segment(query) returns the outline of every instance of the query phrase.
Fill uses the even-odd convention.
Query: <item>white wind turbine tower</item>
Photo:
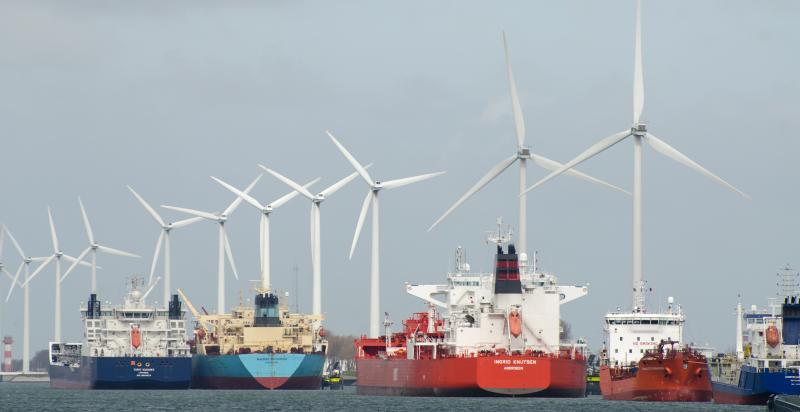
[[[639,120],[644,106],[644,92],[641,50],[641,22],[640,1],[636,0],[636,7],[634,84],[633,91],[633,124],[631,128],[609,136],[599,141],[557,170],[527,189],[523,193],[530,191],[571,168],[609,148],[619,142],[629,137],[633,138],[634,146],[634,176],[633,199],[633,289],[632,306],[634,311],[640,311],[644,309],[642,249],[642,158],[641,147],[643,141],[647,143],[656,151],[704,175],[714,181],[748,199],[749,196],[709,171],[657,137],[647,131],[646,125]]]
[[[125,257],[140,258],[140,256],[135,254],[113,248],[99,244],[95,239],[85,208],[80,197],[78,199],[85,229],[89,243],[88,247],[81,252],[77,259],[67,270],[63,275],[60,281],[62,281],[74,270],[78,263],[84,259],[87,254],[91,252],[91,294],[97,294],[97,281],[96,272],[97,268],[96,259],[98,251],[106,254]]]
[[[165,307],[169,304],[171,289],[171,244],[170,235],[172,230],[187,226],[193,223],[203,220],[203,217],[193,217],[174,222],[166,223],[160,215],[131,187],[127,186],[129,190],[143,207],[153,218],[157,222],[161,229],[156,245],[148,280],[148,284],[152,284],[155,270],[161,252],[162,244],[164,248],[164,289],[163,294],[164,298],[163,302]]]
[[[66,254],[60,249],[50,207],[47,208],[50,228],[51,241],[53,246],[53,254],[45,259],[27,279],[23,284],[23,288],[46,267],[55,260],[55,304],[54,327],[54,342],[61,342],[61,258],[71,263],[79,262],[79,260]]]
[[[350,182],[358,176],[359,172],[354,172],[325,189],[314,195],[302,186],[290,179],[262,165],[258,165],[263,169],[271,174],[304,196],[312,202],[310,218],[311,247],[313,280],[312,295],[313,299],[312,312],[313,315],[322,315],[321,300],[321,238],[320,234],[321,220],[321,203],[334,193]]]
[[[295,190],[266,205],[263,205],[250,195],[223,181],[211,175],[212,179],[260,211],[261,215],[259,226],[259,241],[261,285],[262,293],[266,293],[271,291],[270,267],[270,233],[269,219],[272,212],[296,196],[299,193]],[[320,178],[316,178],[306,184],[303,188],[307,188],[317,182]]]
[[[226,255],[232,271],[238,281],[238,276],[230,246],[225,229],[225,224],[227,220],[240,204],[243,199],[237,196],[229,206],[221,212],[217,213],[213,213],[195,210],[186,208],[162,205],[164,208],[185,213],[206,219],[215,222],[219,225],[218,260],[218,291],[217,314],[225,314],[225,265]],[[245,189],[244,193],[249,193],[261,177],[259,174]]]
[[[380,334],[380,304],[379,239],[379,207],[378,194],[380,190],[396,188],[433,178],[446,172],[438,172],[381,182],[372,179],[365,169],[330,132],[325,131],[334,143],[368,185],[369,191],[364,199],[357,223],[349,256],[351,259],[368,211],[372,205],[372,225],[370,295],[370,338],[377,338]]]
[[[30,341],[29,300],[29,288],[27,284],[27,280],[30,276],[30,263],[43,261],[47,258],[37,257],[31,257],[26,255],[15,238],[7,227],[3,224],[3,231],[8,234],[9,238],[22,259],[22,263],[15,273],[12,283],[12,287],[10,287],[5,302],[9,301],[13,291],[13,286],[18,285],[23,288],[23,348],[22,363],[23,373],[30,373]],[[24,284],[18,280],[23,266],[24,266],[26,283]],[[2,251],[2,233],[0,233],[0,254]]]
[[[526,173],[527,161],[531,160],[535,165],[551,171],[556,170],[563,166],[562,164],[532,152],[526,144],[525,137],[525,124],[513,74],[505,33],[503,33],[503,39],[508,78],[517,143],[516,153],[497,164],[463,195],[430,226],[428,231],[432,230],[464,202],[487,185],[515,162],[519,161],[519,192],[522,193],[526,187]],[[519,199],[519,220],[517,250],[527,253],[527,226],[526,195],[521,195]],[[608,187],[630,195],[630,193],[620,188],[576,170],[569,170],[565,172],[574,177],[593,183]]]

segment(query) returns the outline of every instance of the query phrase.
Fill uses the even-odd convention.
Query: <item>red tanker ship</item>
[[[501,243],[508,242],[508,236],[498,233],[490,238],[497,243],[495,274],[471,274],[460,247],[456,254],[456,272],[448,274],[447,285],[407,285],[407,292],[426,301],[429,306],[428,312],[417,313],[404,321],[402,332],[388,333],[391,322],[385,321],[386,335],[378,338],[361,337],[355,341],[358,376],[357,392],[366,395],[419,396],[519,396],[584,397],[586,389],[586,360],[583,353],[585,345],[579,343],[566,345],[560,342],[559,305],[587,294],[586,286],[558,286],[554,276],[521,267],[514,245],[509,244],[506,254]],[[434,295],[445,295],[445,300],[437,300]],[[441,315],[436,307],[443,309]]]
[[[673,402],[683,401],[694,402],[709,402],[712,398],[712,390],[708,365],[706,357],[690,348],[674,349],[675,341],[662,341],[655,350],[648,350],[635,367],[603,365],[600,370],[600,387],[604,399]],[[666,344],[671,346],[665,349]]]

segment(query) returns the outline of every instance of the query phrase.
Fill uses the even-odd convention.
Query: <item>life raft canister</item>
[[[522,330],[521,319],[520,314],[515,310],[517,309],[512,309],[508,316],[509,320],[509,325],[511,334],[515,337],[517,337],[521,334]]]
[[[138,326],[132,326],[131,333],[131,344],[133,347],[138,349],[141,344],[141,333]]]
[[[766,331],[766,341],[769,346],[773,348],[777,346],[780,342],[780,334],[777,327],[774,325],[770,325]]]

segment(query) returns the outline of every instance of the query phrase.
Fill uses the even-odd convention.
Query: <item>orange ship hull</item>
[[[586,364],[584,360],[543,356],[499,356],[459,357],[432,359],[391,359],[363,358],[357,359],[358,378],[357,383],[357,393],[364,395],[419,396],[531,396],[554,397],[584,397],[586,390]]]
[[[676,402],[711,402],[713,395],[708,365],[704,357],[684,351],[676,351],[672,357],[646,357],[641,360],[638,367],[634,370],[602,366],[600,370],[600,386],[603,399],[610,400]]]

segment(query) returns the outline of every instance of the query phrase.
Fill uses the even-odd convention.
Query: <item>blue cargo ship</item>
[[[319,354],[262,353],[207,356],[195,356],[193,360],[193,388],[239,389],[319,389],[321,385],[321,376],[326,356]]]
[[[50,365],[48,371],[51,387],[66,389],[188,389],[191,381],[191,358],[187,357],[104,357],[82,356],[78,367],[59,365]]]
[[[782,299],[773,300],[765,311],[754,306],[745,314],[740,303],[737,307],[737,336],[735,357],[723,357],[715,359],[712,363],[714,401],[718,403],[735,404],[765,405],[771,395],[800,395],[800,303],[800,299],[795,288],[797,273],[787,266],[779,274],[783,280],[778,284],[782,286]]]
[[[82,343],[51,342],[49,347],[50,363],[48,371],[52,388],[79,389],[189,389],[191,382],[192,358],[185,334],[184,313],[177,295],[173,295],[167,309],[146,306],[144,300],[154,285],[144,294],[139,288],[142,282],[135,278],[123,306],[108,308],[103,307],[95,294],[91,294],[86,308],[81,309],[86,340]]]
[[[211,389],[321,389],[327,343],[324,330],[320,326],[321,317],[317,316],[291,313],[286,306],[279,303],[278,295],[266,290],[260,290],[255,297],[254,305],[248,306],[240,304],[228,314],[200,314],[183,293],[179,288],[182,298],[197,320],[193,350],[194,354],[192,362],[192,388]]]

